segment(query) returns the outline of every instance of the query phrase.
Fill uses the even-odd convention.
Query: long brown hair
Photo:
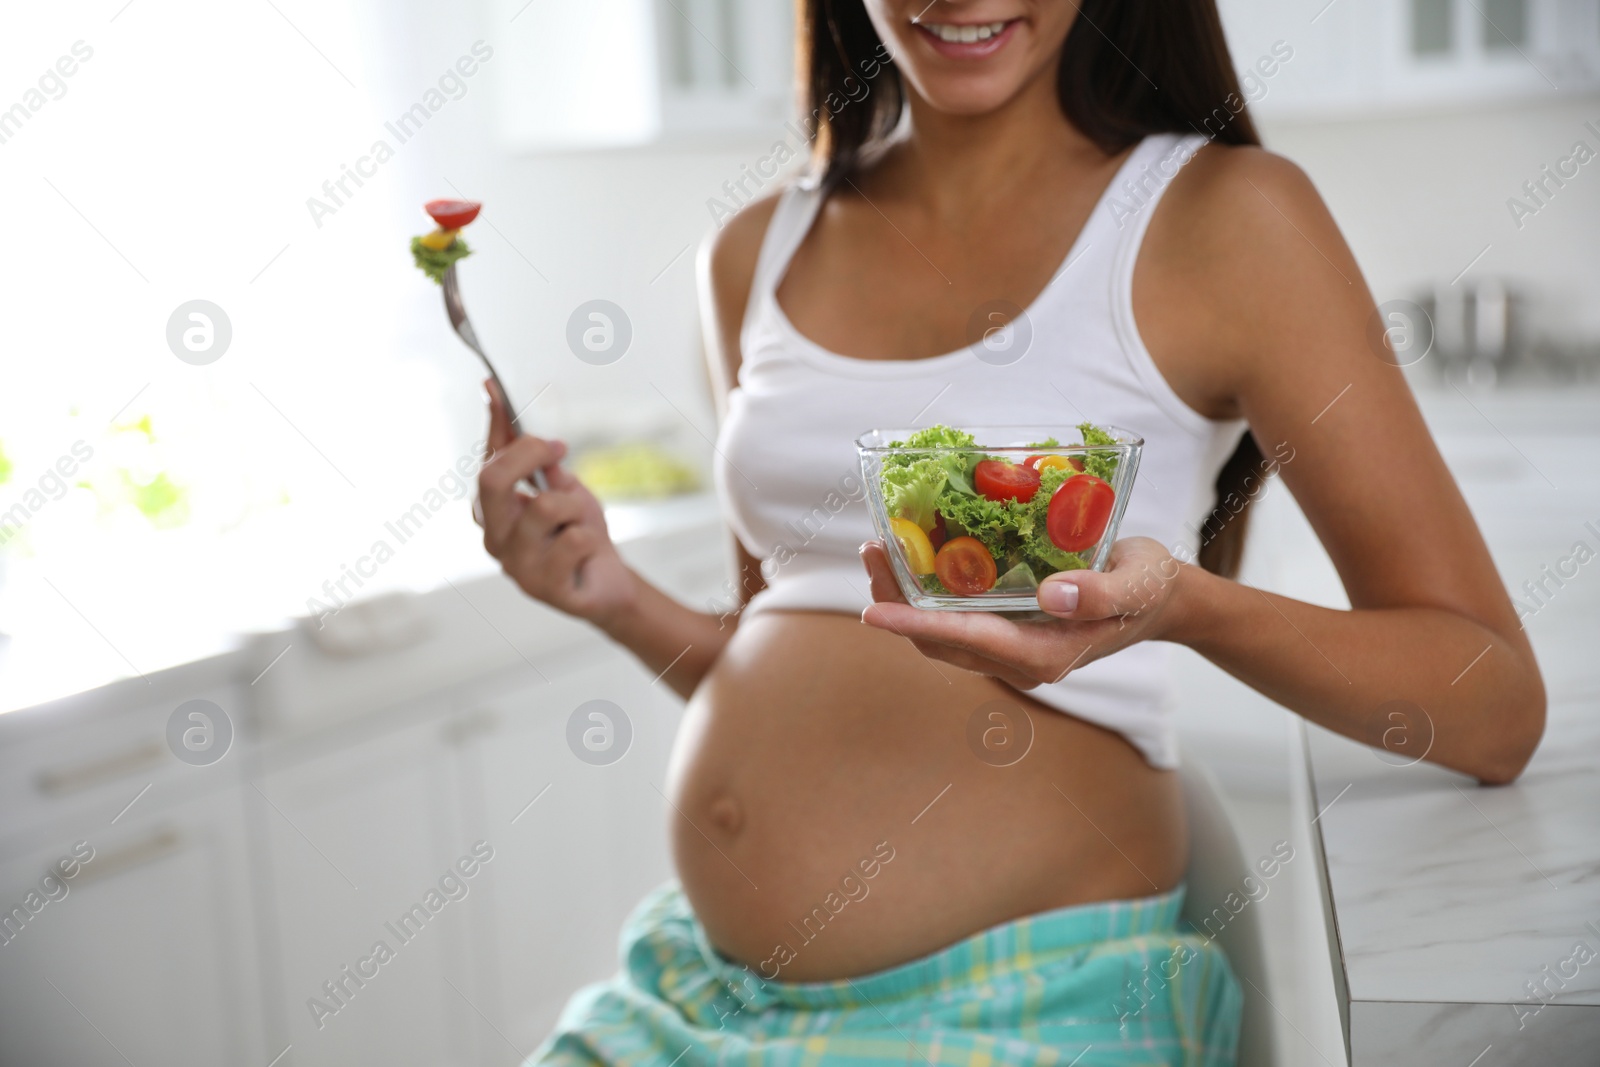
[[[1078,15],[1065,41],[1057,77],[1058,96],[1067,119],[1110,155],[1155,132],[1201,133],[1225,144],[1260,145],[1227,46],[1214,0],[1078,0]],[[860,0],[798,0],[797,64],[806,110],[815,120],[814,161],[825,189],[838,184],[860,164],[863,154],[881,143],[897,124],[906,98],[903,84]],[[1251,494],[1247,481],[1261,474],[1263,456],[1253,436],[1247,432],[1216,478],[1217,504],[1200,531],[1199,563],[1208,570],[1230,577],[1237,574],[1243,550]]]

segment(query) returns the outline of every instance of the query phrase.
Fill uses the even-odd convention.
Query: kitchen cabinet
[[[616,970],[616,936],[625,915],[670,873],[661,788],[683,703],[654,674],[587,628],[528,600],[501,575],[487,575],[414,596],[403,607],[424,621],[411,645],[323,648],[304,626],[264,636],[256,647],[0,716],[0,904],[18,900],[80,839],[95,848],[95,858],[7,944],[0,944],[0,1067],[68,1067],[115,1062],[201,1067],[224,1063],[292,1067],[377,1062],[396,1067],[517,1063],[537,1045],[574,989]],[[676,505],[612,510],[613,530],[629,563],[690,604],[705,605],[719,593],[727,562],[713,507]],[[199,767],[177,759],[166,731],[174,709],[197,696],[225,709],[234,734],[226,756]],[[587,746],[615,742],[618,759]],[[262,673],[288,643],[295,653]]]
[[[493,6],[497,26],[511,24],[514,31],[495,40],[501,139],[515,151],[581,150],[775,132],[789,115],[792,61],[792,17],[789,6],[777,0],[594,0],[582,5],[529,5],[526,0],[496,0]],[[564,102],[560,109],[548,106],[557,97]]]
[[[446,982],[467,970],[460,950],[465,913],[480,904],[471,893],[430,913],[426,896],[471,844],[451,831],[459,820],[446,743],[447,706],[436,701],[392,710],[389,715],[407,725],[339,738],[322,751],[267,754],[261,776],[247,785],[244,800],[254,806],[270,894],[271,951],[278,978],[275,998],[286,1020],[280,1045],[292,1045],[292,1067],[372,1062],[396,1064],[468,1063],[451,1030],[458,1005]],[[389,951],[373,955],[380,941]]]
[[[480,1035],[490,1052],[480,1063],[518,1063],[509,1042],[525,1055],[548,1033],[564,1003],[578,985],[610,976],[617,969],[617,935],[624,918],[648,891],[671,876],[666,840],[665,770],[682,702],[625,653],[599,645],[575,662],[515,672],[473,692],[462,705],[464,718],[477,725],[461,753],[463,772],[480,786],[481,806],[469,814],[469,836],[493,841],[497,853],[485,891],[493,899],[469,918],[480,927],[484,1010],[503,1038],[480,1021]],[[586,762],[574,752],[569,724],[575,712],[595,743],[619,745],[627,732],[626,751],[610,762]],[[610,721],[589,719],[593,708]]]
[[[166,805],[151,794],[113,825],[114,806],[97,820],[68,819],[36,830],[0,864],[0,893],[8,908],[82,841],[93,855],[66,884],[66,895],[47,904],[0,951],[0,1063],[8,1067],[65,1067],[122,1062],[175,1065],[264,1064],[279,1050],[269,1050],[262,1028],[260,975],[241,794],[234,788]]]
[[[1264,56],[1278,61],[1256,69],[1243,85],[1254,110],[1266,117],[1333,117],[1500,102],[1593,90],[1600,85],[1600,7],[1585,0],[1328,0],[1290,5],[1272,0],[1220,0],[1219,6],[1235,64],[1243,76]],[[1282,46],[1293,52],[1285,61]]]

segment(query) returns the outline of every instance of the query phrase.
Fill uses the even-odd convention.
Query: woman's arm
[[[526,594],[568,614],[587,620],[626,647],[684,696],[693,690],[732,632],[731,628],[718,629],[716,618],[680,605],[633,572],[622,559],[608,533],[601,504],[585,486],[559,463],[567,451],[563,442],[513,434],[502,397],[489,380],[490,410],[488,457],[479,474],[479,509],[485,548]],[[541,468],[547,475],[549,489],[531,496],[517,487]]]
[[[600,503],[560,462],[566,453],[563,442],[514,435],[501,397],[490,382],[484,383],[491,394],[488,456],[479,476],[479,508],[486,549],[527,594],[569,614],[586,619],[627,649],[685,698],[695,690],[733,634],[743,605],[763,587],[758,561],[735,542],[739,576],[735,586],[736,610],[715,614],[688,609],[642,578],[624,563],[610,539]],[[751,205],[705,241],[700,257],[700,284],[708,359],[719,415],[739,364],[738,336],[760,246],[775,201],[771,198]],[[531,497],[517,488],[539,469],[545,470],[550,490]]]
[[[1542,735],[1546,699],[1536,662],[1474,521],[1435,447],[1400,371],[1386,359],[1373,305],[1352,255],[1309,181],[1293,166],[1260,150],[1207,150],[1185,169],[1157,210],[1136,275],[1136,310],[1147,345],[1180,396],[1212,416],[1243,414],[1266,455],[1293,456],[1278,468],[1338,568],[1352,606],[1348,611],[1317,607],[1240,585],[1177,562],[1152,541],[1121,542],[1108,572],[1058,574],[1040,588],[1041,607],[1070,622],[1018,626],[992,616],[956,618],[885,602],[870,608],[865,620],[916,637],[926,650],[1023,685],[1054,680],[1066,670],[1144,638],[1183,642],[1250,685],[1316,723],[1370,744],[1382,744],[1389,701],[1410,702],[1426,714],[1407,728],[1432,734],[1426,758],[1489,782],[1508,782],[1522,771]],[[898,599],[880,577],[873,584],[880,600]],[[881,571],[881,550],[872,550],[868,568]],[[1067,588],[1076,588],[1076,606],[1064,608]]]

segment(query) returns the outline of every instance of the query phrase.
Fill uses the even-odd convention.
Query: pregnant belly
[[[746,619],[689,704],[673,758],[669,788],[674,859],[685,891],[717,949],[769,979],[807,981],[865,974],[922,956],[990,926],[1055,907],[1163,892],[1179,882],[1186,857],[1181,802],[1174,775],[1152,769],[1122,737],[1041,705],[996,681],[923,658],[908,642],[840,615],[773,612]]]

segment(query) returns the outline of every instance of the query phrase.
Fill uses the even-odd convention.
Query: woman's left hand
[[[864,543],[860,551],[870,576],[874,604],[863,611],[862,622],[908,638],[924,655],[1000,679],[1022,690],[1061,680],[1071,671],[1139,641],[1168,638],[1182,610],[1177,606],[1179,586],[1194,576],[1158,542],[1148,538],[1128,538],[1114,543],[1106,571],[1079,570],[1053,574],[1042,583],[1037,593],[1040,609],[1056,619],[1020,623],[993,613],[920,610],[908,604],[898,588],[882,541]]]

